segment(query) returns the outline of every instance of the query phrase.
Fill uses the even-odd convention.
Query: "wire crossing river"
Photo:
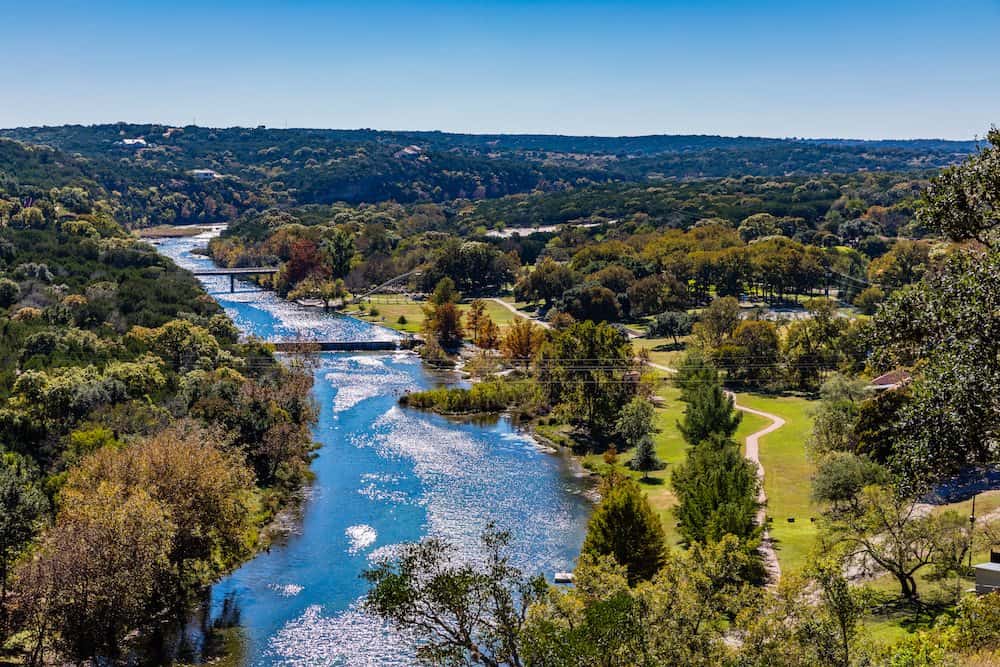
[[[375,559],[402,543],[430,535],[441,536],[461,546],[466,555],[474,553],[480,533],[490,521],[512,532],[518,564],[531,574],[570,569],[578,553],[591,507],[585,493],[591,485],[566,458],[544,451],[503,418],[489,423],[457,422],[397,406],[398,394],[444,381],[424,370],[415,354],[389,353],[322,353],[315,375],[314,395],[321,410],[314,437],[322,446],[312,467],[317,477],[287,538],[213,587],[205,608],[192,619],[178,646],[170,648],[180,661],[200,661],[204,658],[205,628],[235,625],[239,642],[229,649],[247,665],[412,665],[410,643],[362,612],[359,603],[367,588],[359,574]],[[243,331],[270,340],[303,336],[331,340],[376,340],[395,336],[394,332],[357,320],[296,306],[243,282],[230,294],[228,277],[206,277],[203,283]],[[190,253],[207,241],[199,237],[164,240],[158,248],[183,266],[193,269],[212,266],[210,260]]]

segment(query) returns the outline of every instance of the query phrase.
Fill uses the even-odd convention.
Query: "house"
[[[130,148],[143,148],[148,146],[147,141],[143,138],[125,138],[115,143],[117,145],[122,146]]]
[[[869,388],[878,391],[896,389],[909,383],[912,379],[912,375],[906,370],[898,369],[886,373],[875,378],[869,383]]]
[[[223,177],[219,173],[211,169],[194,169],[186,172],[191,176],[197,180],[210,180]]]

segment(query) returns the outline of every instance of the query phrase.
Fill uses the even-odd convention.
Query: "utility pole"
[[[969,517],[970,526],[968,555],[969,561],[969,568],[972,569],[973,545],[974,541],[973,536],[974,527],[976,519],[975,514],[975,509],[976,497],[978,494],[973,495],[971,513]]]

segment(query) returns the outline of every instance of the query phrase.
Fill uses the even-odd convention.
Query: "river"
[[[234,625],[229,652],[246,665],[412,665],[410,643],[360,610],[367,584],[359,577],[375,558],[391,553],[397,545],[435,534],[456,543],[464,555],[474,554],[479,535],[490,521],[512,532],[515,561],[531,574],[573,569],[592,505],[586,495],[592,484],[567,457],[548,452],[504,417],[474,424],[398,407],[399,394],[459,379],[426,371],[415,354],[391,353],[321,353],[315,372],[314,394],[320,410],[314,436],[321,447],[312,466],[316,476],[286,536],[213,587],[203,607],[192,617],[178,649],[180,660],[200,663],[205,657],[205,628]],[[337,340],[391,339],[396,333],[362,321],[291,304],[246,282],[237,282],[237,291],[230,294],[228,277],[205,277],[202,283],[244,333],[272,340],[304,337]],[[213,262],[190,251],[206,243],[205,236],[161,240],[159,250],[186,268],[211,267]]]

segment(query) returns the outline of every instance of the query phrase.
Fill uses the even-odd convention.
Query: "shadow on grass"
[[[647,477],[645,478],[639,478],[639,482],[644,485],[653,486],[662,486],[667,481],[663,478],[657,477]]]

